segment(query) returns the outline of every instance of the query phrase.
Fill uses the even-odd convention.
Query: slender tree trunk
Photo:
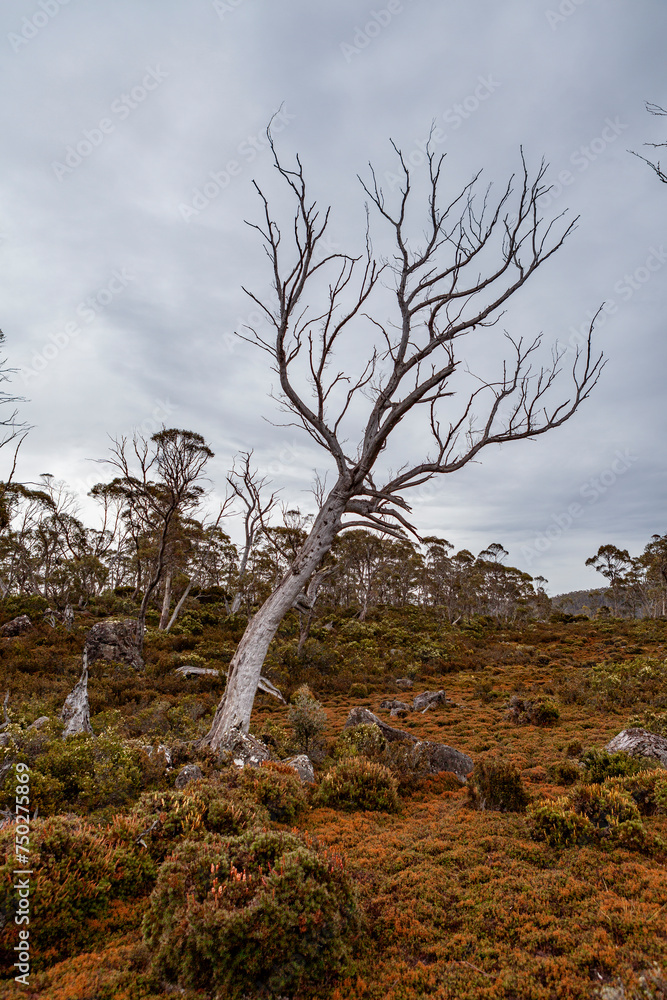
[[[168,632],[176,621],[185,601],[189,594],[193,584],[194,576],[189,581],[174,610],[169,621],[164,630]]]
[[[159,630],[165,630],[169,617],[169,612],[171,601],[172,570],[169,570],[166,575],[164,589],[163,601],[159,626]]]
[[[267,651],[280,623],[328,552],[341,526],[341,519],[349,495],[344,492],[341,484],[337,484],[331,491],[294,563],[275,590],[265,602],[249,623],[230,664],[226,689],[215,715],[210,731],[200,740],[200,745],[209,745],[216,750],[225,734],[234,729],[248,731],[254,700]]]

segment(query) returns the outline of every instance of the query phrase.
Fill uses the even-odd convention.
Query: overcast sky
[[[265,356],[233,337],[255,310],[240,286],[266,293],[271,280],[257,234],[243,222],[260,219],[251,181],[257,178],[280,211],[286,200],[261,139],[269,118],[281,108],[275,131],[281,154],[290,159],[298,150],[317,200],[331,205],[330,246],[356,254],[363,250],[364,196],[356,178],[371,160],[389,193],[397,163],[388,139],[393,138],[423,177],[421,152],[433,122],[446,163],[446,193],[453,193],[482,167],[482,181],[502,187],[520,164],[521,145],[533,173],[545,156],[554,188],[542,205],[547,218],[567,209],[581,221],[561,251],[527,284],[494,336],[544,334],[545,344],[566,344],[605,300],[597,341],[609,359],[600,384],[568,425],[534,441],[507,445],[413,497],[415,523],[422,534],[438,534],[476,553],[496,540],[510,550],[509,562],[549,580],[549,593],[597,586],[603,581],[583,562],[607,541],[638,554],[653,533],[665,533],[667,188],[629,149],[652,154],[642,143],[667,141],[667,119],[648,115],[645,101],[667,106],[665,59],[667,8],[663,0],[314,0],[115,0],[3,0],[0,16],[2,107],[0,194],[1,325],[16,392],[27,397],[20,415],[34,426],[22,448],[19,476],[28,481],[47,471],[66,481],[82,496],[105,472],[89,460],[105,457],[109,435],[150,434],[162,424],[200,431],[217,454],[209,470],[218,493],[235,452],[253,448],[259,469],[281,487],[286,503],[312,509],[312,470],[326,471],[326,458],[299,429],[280,427]],[[472,370],[496,356],[495,346],[472,341],[461,349]],[[422,435],[405,433],[394,458],[419,457]],[[364,355],[363,335],[346,342],[350,367]],[[375,226],[380,249],[387,232]]]

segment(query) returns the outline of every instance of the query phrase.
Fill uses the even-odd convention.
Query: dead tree
[[[638,153],[630,151],[635,155],[649,165],[662,183],[667,183],[667,169],[661,165],[660,161],[654,162]],[[667,116],[667,109],[652,103],[646,102],[646,110],[651,114],[657,116]],[[667,143],[645,143],[644,145],[651,147],[655,149],[667,148]]]
[[[309,534],[276,588],[251,620],[231,662],[227,688],[203,743],[217,747],[225,733],[236,727],[247,731],[264,658],[281,620],[321,564],[339,531],[355,525],[403,538],[405,530],[415,533],[404,494],[439,475],[460,470],[488,446],[536,437],[565,423],[588,397],[599,376],[603,359],[592,354],[590,327],[587,344],[576,352],[567,398],[553,399],[564,353],[555,348],[546,366],[533,366],[541,341],[540,335],[528,342],[506,334],[509,355],[494,378],[473,376],[457,348],[465,336],[479,337],[498,322],[507,303],[563,244],[576,222],[542,221],[537,204],[544,191],[545,163],[531,181],[522,152],[520,171],[493,202],[489,188],[478,195],[479,173],[452,198],[442,200],[443,160],[429,151],[426,208],[416,228],[412,217],[415,194],[410,169],[397,146],[403,180],[396,204],[391,208],[371,167],[369,182],[361,182],[372,207],[391,233],[394,256],[383,264],[374,259],[367,220],[365,254],[355,258],[343,253],[317,254],[329,221],[329,209],[322,217],[309,196],[300,158],[291,170],[282,164],[271,142],[275,167],[295,205],[288,248],[263,191],[256,185],[264,220],[253,227],[261,236],[272,270],[275,300],[267,304],[248,291],[272,327],[271,337],[252,330],[245,338],[267,353],[278,377],[283,408],[333,459],[336,480],[323,498]],[[411,423],[424,443],[418,461],[412,458],[395,472],[382,467],[380,456],[401,423]],[[335,353],[349,335],[346,369],[335,367]],[[357,344],[369,345],[356,374],[351,371]],[[395,312],[391,321],[381,321],[388,307],[388,283]]]
[[[238,470],[235,462],[227,478],[231,493],[231,497],[239,500],[243,510],[244,540],[240,555],[237,576],[237,589],[232,601],[230,612],[232,615],[237,613],[241,604],[243,583],[247,573],[249,560],[259,532],[265,525],[266,519],[278,501],[276,493],[266,496],[267,477],[260,478],[257,471],[251,468],[252,451],[240,453]]]

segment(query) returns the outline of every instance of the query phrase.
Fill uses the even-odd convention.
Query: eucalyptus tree
[[[248,291],[267,323],[242,335],[266,355],[278,382],[281,402],[291,419],[321,447],[334,468],[333,481],[323,494],[309,533],[276,587],[249,623],[230,664],[226,690],[203,743],[217,747],[232,728],[247,730],[266,652],[284,616],[301,596],[342,530],[355,526],[403,538],[406,531],[416,533],[405,494],[437,477],[460,471],[487,447],[535,437],[555,429],[571,418],[596,385],[603,362],[591,346],[592,322],[586,344],[576,351],[568,389],[560,390],[563,354],[556,348],[543,366],[538,361],[541,335],[528,340],[506,334],[506,351],[494,374],[490,374],[489,334],[514,296],[562,246],[577,221],[541,220],[538,202],[546,190],[544,162],[531,177],[522,152],[520,169],[494,199],[489,188],[479,189],[480,173],[452,195],[445,193],[444,161],[427,148],[427,188],[423,199],[408,162],[396,146],[402,180],[394,194],[386,197],[372,167],[362,186],[368,200],[365,245],[360,256],[322,250],[331,210],[320,213],[308,190],[300,157],[290,168],[280,158],[268,133],[276,172],[286,191],[280,198],[281,210],[290,198],[294,209],[285,226],[279,223],[263,190],[255,182],[262,220],[254,225],[268,258],[273,290],[270,302]],[[368,215],[371,209],[394,243],[391,258],[375,258]],[[407,453],[395,472],[385,467],[383,453],[390,442]],[[476,380],[468,366],[480,360],[480,349],[486,357]]]
[[[169,547],[177,520],[193,514],[201,504],[205,491],[201,484],[206,464],[214,455],[201,435],[192,431],[164,428],[147,440],[140,435],[133,436],[131,444],[124,438],[113,440],[110,459],[103,460],[121,473],[107,486],[123,498],[128,518],[136,527],[137,548],[143,536],[151,540],[151,549],[137,622],[136,638],[139,648],[143,643],[146,615],[150,601],[163,579],[168,563]]]

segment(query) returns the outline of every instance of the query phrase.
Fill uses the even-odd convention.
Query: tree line
[[[205,594],[219,602],[230,616],[240,611],[248,617],[267,599],[289,568],[308,535],[313,517],[280,505],[266,482],[252,466],[250,453],[243,453],[227,477],[228,492],[216,516],[204,514],[206,462],[214,455],[200,434],[177,429],[164,429],[147,439],[115,440],[107,463],[117,475],[92,487],[89,494],[100,510],[96,527],[84,522],[77,497],[64,483],[45,473],[36,484],[3,483],[0,518],[0,596],[33,595],[48,601],[49,614],[67,623],[75,612],[108,595],[127,598],[138,606],[138,625],[143,631],[148,613],[159,614],[158,629],[168,631],[177,620],[189,596]],[[545,581],[504,563],[509,552],[496,542],[476,556],[466,548],[457,552],[447,539],[430,535],[420,540],[354,527],[336,538],[330,552],[295,605],[305,636],[316,609],[355,609],[361,621],[377,605],[440,607],[450,622],[482,613],[504,622],[545,613],[550,605],[544,589]],[[238,543],[226,529],[236,519]]]

